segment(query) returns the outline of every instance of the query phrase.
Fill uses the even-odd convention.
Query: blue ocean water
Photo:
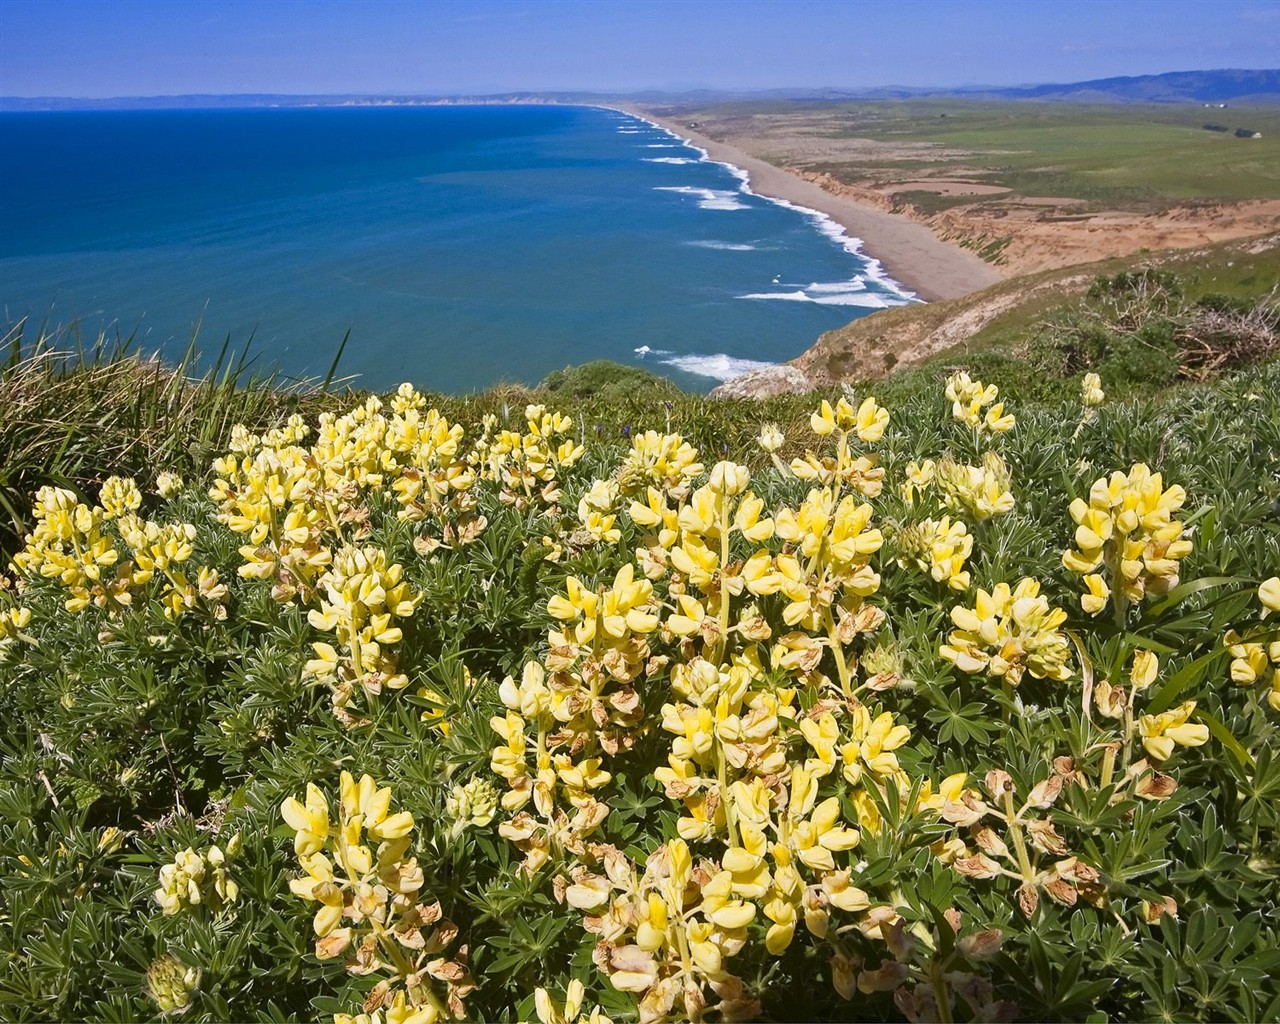
[[[351,332],[340,370],[377,389],[408,380],[435,391],[462,392],[504,381],[536,382],[552,370],[598,358],[643,365],[697,391],[760,364],[789,360],[827,331],[875,308],[911,301],[827,218],[751,194],[743,175],[648,122],[614,110],[557,105],[30,113],[0,113],[0,318],[75,325],[86,339],[102,330],[137,335],[145,349],[180,355],[199,322],[202,350],[251,342],[260,362],[296,375],[323,375],[345,333]]]

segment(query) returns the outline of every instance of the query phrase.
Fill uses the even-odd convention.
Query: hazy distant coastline
[[[1280,104],[1280,69],[1213,69],[1118,77],[1077,82],[1003,87],[976,85],[953,87],[915,87],[887,86],[867,88],[798,87],[748,91],[711,89],[679,90],[647,90],[619,93],[576,91],[519,91],[490,94],[401,95],[369,93],[337,94],[199,94],[156,96],[122,96],[101,98],[0,96],[0,112],[25,110],[152,109],[337,106],[398,106],[568,103],[592,105],[630,103],[645,105],[669,103],[706,104],[736,100],[799,100],[823,102],[866,101],[947,97],[979,99],[1098,103],[1193,103]]]

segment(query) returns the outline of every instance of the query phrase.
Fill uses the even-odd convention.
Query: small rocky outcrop
[[[711,398],[765,398],[788,394],[805,394],[823,386],[825,382],[815,378],[797,367],[785,364],[762,368],[731,379],[713,389],[710,393]]]

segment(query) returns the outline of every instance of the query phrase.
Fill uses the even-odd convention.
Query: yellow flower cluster
[[[26,539],[23,550],[14,556],[13,567],[18,573],[58,579],[70,594],[65,604],[68,611],[79,612],[92,604],[115,611],[132,603],[131,578],[127,565],[115,568],[120,556],[109,537],[103,532],[107,516],[101,507],[92,508],[78,502],[72,491],[46,486],[39,489],[33,510],[36,521],[35,529]]]
[[[446,800],[445,817],[452,820],[451,835],[455,838],[468,828],[484,828],[492,823],[499,809],[499,793],[487,780],[474,779],[464,785],[455,785]]]
[[[30,624],[32,617],[31,609],[15,605],[5,606],[5,595],[9,582],[7,578],[0,576],[0,657],[4,656],[5,652],[19,637],[21,632]]]
[[[1078,437],[1085,427],[1096,421],[1098,416],[1097,407],[1101,405],[1105,399],[1105,394],[1101,385],[1101,379],[1097,373],[1089,372],[1083,376],[1081,387],[1081,418],[1072,439]]]
[[[200,854],[190,847],[178,853],[173,862],[163,865],[159,873],[159,888],[152,894],[166,916],[174,915],[185,909],[204,906],[216,914],[237,901],[240,888],[227,872],[227,860],[236,856],[242,844],[238,833],[228,842],[226,852],[214,844]]]
[[[490,765],[509,785],[501,804],[515,815],[498,829],[524,852],[526,872],[562,857],[570,873],[561,891],[600,939],[595,958],[616,988],[636,994],[641,1020],[704,1016],[710,998],[722,1015],[752,1013],[757,1005],[726,964],[744,946],[750,921],[766,920],[766,948],[778,955],[791,943],[798,923],[847,953],[831,913],[861,914],[856,926],[875,938],[898,917],[851,883],[861,828],[881,828],[879,808],[892,781],[901,799],[911,786],[894,753],[911,737],[888,711],[874,714],[857,700],[858,692],[895,686],[897,661],[876,646],[860,666],[858,649],[886,618],[869,600],[881,583],[871,561],[884,543],[863,495],[880,487],[874,457],[855,453],[848,442],[882,437],[889,415],[869,399],[856,411],[846,400],[818,409],[811,424],[819,436],[838,435],[834,455],[811,455],[795,471],[826,482],[812,488],[800,506],[768,515],[743,466],[721,461],[691,490],[697,453],[668,436],[637,439],[629,467],[618,475],[619,491],[635,494],[626,511],[648,534],[630,564],[605,588],[571,577],[547,606],[553,621],[547,656],[499,688],[507,712],[490,722],[501,740]],[[661,726],[671,745],[654,777],[682,808],[677,835],[638,868],[619,852],[590,841],[607,812],[608,759],[629,746],[642,726],[642,709],[632,684],[642,676],[669,679],[672,697],[661,709]],[[690,471],[651,474],[644,467],[663,464],[652,452],[685,452],[665,459]],[[708,842],[720,855],[694,865],[687,845]],[[840,790],[847,792],[857,823],[845,819]]]
[[[621,530],[616,526],[617,518],[616,508],[619,498],[619,485],[614,481],[596,480],[580,499],[577,508],[578,517],[581,528],[593,543],[617,544],[621,538]]]
[[[186,483],[180,474],[162,470],[156,477],[156,491],[159,496],[167,500],[177,497],[186,488]]]
[[[175,618],[203,603],[219,621],[227,616],[224,603],[229,591],[221,581],[216,569],[200,566],[193,581],[180,567],[190,559],[197,533],[195,526],[188,523],[159,524],[128,513],[117,520],[117,527],[121,536],[132,551],[134,568],[132,579],[135,587],[143,586],[154,577],[161,577],[164,588],[160,597],[166,616]]]
[[[1014,509],[1015,500],[1011,490],[1011,477],[1005,460],[995,452],[986,452],[980,466],[962,464],[946,456],[936,465],[936,480],[943,503],[950,509],[967,512],[979,522]]]
[[[785,443],[785,436],[777,424],[773,423],[763,424],[759,434],[755,441],[765,453],[775,456]]]
[[[102,509],[104,517],[108,519],[116,519],[137,511],[142,505],[142,496],[135,482],[130,478],[110,477],[103,484],[100,491],[99,503]]]
[[[1015,500],[1011,490],[1011,477],[1007,464],[996,452],[986,452],[979,466],[960,463],[948,456],[936,462],[931,459],[910,462],[906,468],[901,493],[908,506],[915,506],[936,487],[938,497],[944,507],[954,511],[967,513],[979,522],[1010,511],[1015,507]]]
[[[410,1005],[405,991],[401,990],[396,992],[388,1003],[370,1013],[361,1012],[356,1014],[334,1013],[334,1024],[431,1024],[440,1019],[439,1011],[433,1006],[429,1005],[417,1007]]]
[[[386,553],[377,547],[344,546],[335,553],[331,566],[318,581],[320,607],[309,610],[308,620],[315,629],[335,634],[341,649],[326,642],[314,642],[315,659],[307,662],[306,673],[334,685],[336,709],[344,709],[349,702],[355,686],[374,696],[384,689],[398,690],[408,685],[408,677],[399,671],[394,654],[386,649],[399,643],[403,634],[396,621],[411,616],[423,597],[402,581],[403,569],[399,564],[388,565]]]
[[[317,579],[332,560],[332,546],[359,538],[367,528],[369,496],[390,491],[401,506],[400,518],[438,528],[443,539],[425,533],[419,539],[425,549],[471,541],[485,525],[472,514],[468,493],[476,474],[462,450],[463,428],[448,423],[436,410],[422,411],[426,400],[407,384],[400,387],[388,410],[375,396],[341,416],[320,414],[314,444],[302,446],[311,429],[296,415],[283,428],[258,436],[238,427],[233,433],[232,453],[214,462],[215,481],[209,494],[219,505],[218,519],[250,542],[241,548],[243,577],[272,580],[275,600],[312,602]]]
[[[1099,614],[1114,598],[1117,617],[1123,618],[1128,606],[1139,603],[1147,594],[1166,595],[1179,581],[1178,562],[1192,551],[1192,542],[1183,538],[1183,524],[1172,518],[1186,500],[1185,490],[1176,484],[1164,489],[1161,473],[1152,473],[1145,464],[1135,464],[1128,474],[1117,471],[1092,483],[1087,502],[1079,497],[1071,502],[1070,513],[1076,524],[1075,547],[1063,553],[1063,565],[1071,571],[1084,575],[1088,591],[1081,599],[1082,608],[1089,614]]]
[[[702,474],[704,469],[696,450],[680,434],[661,434],[651,430],[633,436],[630,449],[617,472],[618,491],[625,497],[633,497],[653,488],[670,495],[687,491],[693,479]]]
[[[145,989],[162,1014],[178,1014],[190,1008],[200,984],[202,972],[199,968],[186,965],[174,955],[166,953],[152,962],[146,972]]]
[[[849,884],[851,867],[837,861],[858,845],[859,831],[844,821],[839,800],[820,791],[824,780],[840,764],[862,826],[875,827],[880,819],[866,787],[901,780],[894,751],[910,734],[884,714],[875,719],[854,699],[857,665],[851,646],[882,624],[884,613],[867,602],[881,582],[869,561],[882,545],[881,531],[870,528],[871,507],[853,496],[866,488],[869,457],[852,455],[847,435],[881,436],[888,416],[870,400],[858,414],[845,402],[815,412],[812,425],[819,434],[841,432],[835,457],[819,461],[829,485],[811,490],[799,509],[780,508],[771,519],[750,489],[747,469],[727,462],[714,466],[706,484],[675,508],[632,505],[636,522],[662,527],[650,550],[637,553],[655,579],[666,576],[672,608],[662,627],[681,643],[670,670],[672,691],[679,700],[664,705],[662,726],[673,739],[666,764],[654,774],[669,796],[685,805],[677,826],[680,837],[666,846],[678,854],[686,841],[723,843],[720,862],[705,861],[700,889],[705,921],[692,920],[683,942],[677,933],[663,944],[643,925],[688,918],[688,907],[674,898],[634,900],[636,943],[652,963],[634,955],[638,972],[597,951],[615,986],[639,993],[642,1019],[657,1019],[676,1002],[687,1015],[701,1016],[707,987],[721,998],[721,1013],[737,1012],[744,988],[722,965],[741,947],[736,930],[759,913],[769,922],[765,946],[776,955],[789,945],[800,917],[812,933],[823,938],[830,906],[855,913],[871,906],[868,896]],[[768,682],[767,660],[814,694],[832,686],[840,697],[817,702],[798,727],[813,754],[803,766],[789,762],[787,722],[797,722],[796,687],[777,688]],[[780,599],[781,621],[792,630],[776,638],[760,606]],[[839,683],[822,671],[828,655]],[[774,538],[783,543],[776,553],[761,545]],[[878,920],[894,918],[891,908],[880,907]],[[887,673],[875,679],[891,686],[897,677]],[[735,536],[749,546],[739,556]],[[614,921],[629,919],[614,906]],[[677,966],[676,952],[688,949]]]
[[[39,489],[33,510],[37,525],[13,560],[13,568],[20,574],[58,580],[70,595],[64,603],[67,611],[80,612],[92,605],[117,615],[133,605],[135,597],[155,579],[161,586],[160,600],[168,617],[175,618],[198,605],[217,618],[225,617],[224,601],[228,593],[214,569],[200,565],[193,580],[183,568],[193,554],[196,529],[191,523],[159,523],[136,516],[142,497],[133,479],[111,477],[101,487],[100,504],[92,507],[78,501],[72,491],[48,486]]]
[[[964,565],[973,550],[973,539],[963,522],[945,516],[940,520],[928,519],[908,525],[900,531],[895,538],[899,564],[904,567],[912,565],[929,574],[935,581],[946,584],[950,589],[961,591],[968,589],[972,577]]]
[[[337,822],[331,822],[328,800],[318,786],[308,784],[304,802],[290,796],[281,805],[281,816],[295,833],[294,848],[304,874],[288,883],[293,894],[320,905],[313,919],[317,957],[325,961],[349,952],[345,964],[354,974],[389,972],[365,1001],[365,1013],[385,1011],[386,1019],[431,1024],[440,1019],[465,1019],[464,998],[475,988],[466,967],[467,951],[463,945],[451,960],[441,954],[456,939],[457,927],[442,918],[440,904],[419,902],[425,875],[410,852],[415,818],[407,811],[391,813],[391,790],[364,774],[358,782],[345,770],[341,775]]]
[[[507,429],[498,430],[496,417],[486,416],[483,435],[477,440],[474,458],[477,470],[483,477],[501,485],[500,497],[505,502],[522,506],[539,503],[548,507],[556,505],[561,495],[558,472],[575,464],[582,456],[585,447],[580,443],[575,444],[570,435],[573,424],[572,418],[558,412],[548,412],[544,406],[530,404],[525,410],[526,429],[524,433]]]
[[[1102,404],[1105,399],[1105,394],[1103,390],[1100,376],[1093,372],[1089,372],[1084,375],[1082,382],[1081,397],[1082,405],[1087,409],[1093,409]]]
[[[974,607],[955,606],[950,617],[957,628],[940,648],[940,655],[965,673],[985,672],[1013,687],[1018,685],[1027,671],[1034,677],[1063,681],[1071,677],[1069,640],[1058,628],[1067,620],[1066,611],[1049,607],[1047,599],[1041,595],[1039,581],[1025,577],[1013,589],[1006,583],[998,583],[991,593],[978,588]]]
[[[790,467],[795,476],[824,486],[835,486],[857,491],[869,498],[877,497],[882,491],[884,471],[875,455],[854,456],[849,446],[851,434],[864,443],[875,443],[883,437],[889,422],[888,411],[879,406],[873,397],[867,397],[856,410],[846,398],[841,398],[834,408],[825,399],[810,419],[811,430],[820,437],[835,436],[837,440],[835,456],[820,456],[811,450],[802,458],[793,459]]]
[[[399,504],[398,518],[417,525],[416,550],[422,554],[473,542],[488,524],[476,511],[472,488],[479,475],[521,465],[545,483],[554,480],[555,455],[542,456],[546,437],[568,427],[564,418],[530,406],[530,435],[519,443],[521,455],[500,454],[488,438],[467,452],[463,427],[449,422],[409,384],[402,384],[387,406],[374,396],[342,415],[322,413],[310,445],[311,429],[296,415],[283,427],[260,436],[236,426],[229,454],[214,462],[215,481],[208,494],[218,505],[218,519],[249,542],[240,548],[242,577],[270,581],[274,600],[309,605],[309,620],[316,629],[337,634],[337,643],[318,642],[306,672],[333,685],[336,709],[345,722],[356,720],[347,709],[357,685],[371,695],[408,684],[390,649],[401,641],[399,620],[411,616],[420,599],[402,580],[403,568],[379,549],[359,543],[368,533],[372,502],[389,497]]]
[[[1274,627],[1264,627],[1248,629],[1243,635],[1234,630],[1228,631],[1223,640],[1232,658],[1230,669],[1232,681],[1241,686],[1249,686],[1260,682],[1266,687],[1266,700],[1273,711],[1280,712],[1280,635]],[[1261,618],[1265,621],[1271,613],[1280,612],[1280,577],[1270,577],[1259,586],[1257,594],[1262,607]],[[0,622],[0,638],[4,634]]]
[[[518,813],[498,829],[525,854],[523,869],[531,874],[562,850],[581,856],[585,841],[599,828],[610,809],[593,795],[613,778],[602,766],[601,752],[611,755],[632,746],[643,711],[634,682],[650,667],[648,638],[659,624],[651,581],[636,578],[633,566],[624,565],[609,588],[589,589],[576,577],[567,577],[565,593],[552,596],[547,612],[562,625],[549,631],[551,647],[545,666],[537,662],[526,663],[519,683],[508,676],[498,690],[507,712],[491,719],[491,726],[503,742],[492,751],[491,767],[509,786],[501,801],[504,809]],[[525,809],[531,801],[534,814]]]
[[[593,958],[615,989],[636,995],[640,1022],[653,1022],[679,1018],[701,1020],[707,1008],[707,987],[720,999],[713,1009],[727,1020],[752,1019],[760,1007],[741,981],[726,970],[726,961],[741,951],[747,940],[747,925],[753,920],[756,908],[733,894],[733,873],[702,863],[695,865],[686,842],[675,838],[649,856],[642,876],[620,852],[610,846],[596,851],[604,874],[580,868],[564,894],[568,904],[589,914],[584,924],[600,939]]]
[[[440,524],[441,538],[425,533],[420,539],[420,548],[429,551],[436,547],[470,543],[487,525],[485,518],[475,514],[471,491],[476,479],[476,470],[463,451],[465,432],[459,424],[452,424],[434,408],[423,411],[426,400],[409,385],[403,384],[392,403],[393,414],[387,426],[386,447],[393,456],[383,455],[383,464],[395,463],[400,471],[392,483],[392,490],[401,507],[399,518],[416,523],[431,521]]]
[[[1015,424],[1015,416],[1004,413],[1004,403],[997,401],[999,389],[996,385],[985,385],[980,381],[971,379],[968,373],[962,371],[954,374],[948,379],[945,390],[946,398],[952,402],[952,413],[955,420],[978,431],[1001,433],[1009,431]]]

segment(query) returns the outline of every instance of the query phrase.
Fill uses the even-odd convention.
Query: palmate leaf
[[[986,742],[1000,727],[992,719],[990,707],[977,702],[963,703],[963,697],[957,690],[943,698],[946,703],[941,707],[936,707],[926,712],[925,718],[939,725],[937,740],[941,745],[954,743],[963,746],[973,741]]]

